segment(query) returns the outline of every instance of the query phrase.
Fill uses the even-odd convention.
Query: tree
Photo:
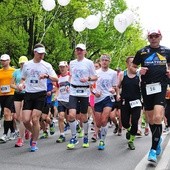
[[[47,57],[44,58],[51,63],[57,70],[58,61],[65,60],[69,61],[74,58],[74,48],[77,43],[82,42],[87,44],[88,56],[90,59],[94,60],[99,57],[103,53],[109,53],[112,57],[112,67],[114,68],[118,66],[124,67],[124,61],[126,56],[135,54],[136,50],[143,46],[146,42],[142,38],[142,31],[139,25],[135,24],[129,27],[124,33],[120,34],[113,26],[113,20],[116,15],[124,11],[127,7],[124,0],[112,0],[109,7],[106,6],[104,0],[100,0],[96,1],[92,0],[71,0],[68,6],[62,7],[56,2],[56,6],[54,10],[48,12],[43,9],[41,5],[41,0],[5,0],[0,2],[0,24],[1,28],[0,37],[0,53],[7,53],[11,56],[13,65],[17,65],[18,59],[21,55],[25,55],[31,58],[33,46],[37,43],[42,41],[42,43],[46,46],[47,52]],[[77,17],[81,17],[85,18],[91,14],[96,14],[101,10],[102,16],[99,26],[93,30],[86,30],[80,33],[76,32],[73,28],[72,24]]]

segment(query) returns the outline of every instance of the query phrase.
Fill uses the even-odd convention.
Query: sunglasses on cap
[[[159,38],[161,36],[159,34],[156,34],[152,35],[147,36],[151,39],[155,38]]]

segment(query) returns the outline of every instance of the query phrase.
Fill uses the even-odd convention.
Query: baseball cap
[[[148,35],[154,34],[158,34],[161,35],[161,34],[160,30],[155,28],[152,28],[148,30]]]
[[[59,61],[59,66],[68,66],[67,62],[65,61],[61,61],[60,63]]]
[[[19,59],[19,64],[24,63],[28,61],[28,58],[25,56],[21,56]]]
[[[83,50],[86,50],[86,45],[81,43],[76,45],[76,49],[79,48]]]
[[[0,60],[5,60],[3,61],[7,60],[10,60],[10,56],[7,54],[3,54],[2,56],[1,54]]]
[[[38,47],[33,50],[36,51],[38,53],[45,53],[46,54],[45,48],[43,47]]]

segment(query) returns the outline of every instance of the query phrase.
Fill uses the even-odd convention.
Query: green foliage
[[[0,2],[0,24],[1,28],[0,37],[0,54],[7,53],[12,57],[12,64],[17,65],[18,63],[18,59],[21,55],[25,55],[31,58],[33,46],[40,41],[46,46],[47,52],[45,59],[52,64],[55,69],[57,69],[59,61],[64,60],[70,61],[70,60],[74,59],[74,48],[77,43],[86,43],[88,52],[87,57],[93,60],[97,59],[103,53],[109,53],[112,57],[111,68],[119,67],[124,68],[125,58],[130,55],[135,55],[136,51],[147,43],[142,38],[142,31],[139,25],[135,23],[127,28],[125,32],[121,34],[114,28],[113,23],[114,17],[118,14],[124,11],[127,7],[124,0],[111,0],[110,6],[105,6],[105,0],[100,0],[96,1],[92,0],[72,0],[67,6],[63,7],[58,4],[56,0],[56,6],[54,10],[48,12],[43,9],[41,5],[41,0],[5,0]],[[76,18],[81,17],[85,18],[89,15],[98,13],[101,10],[102,16],[99,26],[96,29],[92,30],[87,29],[80,33],[76,32],[73,28],[73,23]]]

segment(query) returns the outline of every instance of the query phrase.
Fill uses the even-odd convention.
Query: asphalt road
[[[170,135],[165,133],[163,136],[163,153],[162,157],[158,158],[158,162],[157,165],[149,163],[147,160],[147,155],[150,148],[151,140],[151,136],[144,136],[141,138],[136,138],[135,143],[136,149],[133,151],[129,150],[127,146],[127,141],[125,138],[125,129],[122,136],[118,136],[113,134],[113,128],[109,128],[107,137],[106,142],[106,147],[104,151],[97,150],[98,142],[94,143],[90,141],[90,148],[82,148],[82,139],[79,139],[79,143],[74,150],[67,150],[66,147],[70,137],[70,131],[67,131],[66,137],[68,141],[60,144],[55,142],[58,136],[58,128],[56,127],[57,130],[55,134],[47,139],[42,139],[38,141],[39,150],[33,153],[29,151],[29,141],[25,141],[24,147],[18,148],[14,148],[15,141],[10,141],[4,144],[0,144],[0,170],[33,170],[76,170],[74,169],[81,170],[145,170],[143,169],[152,170],[168,170],[170,166],[170,153],[169,149],[170,145],[169,141]],[[0,130],[0,134],[4,133],[2,127]],[[89,132],[90,138],[91,138],[93,132]]]

